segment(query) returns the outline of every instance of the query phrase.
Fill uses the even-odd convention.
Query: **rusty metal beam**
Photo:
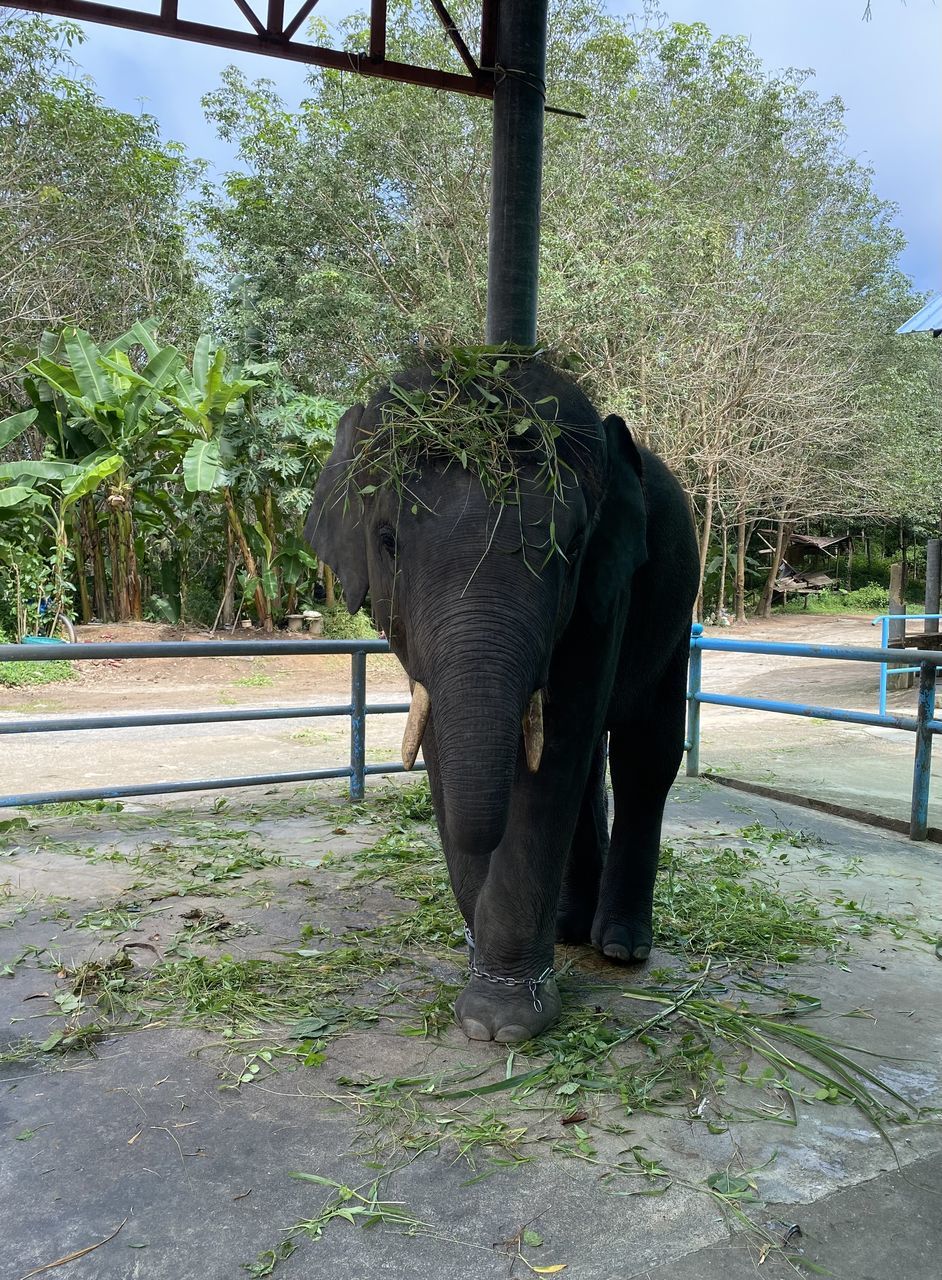
[[[283,34],[275,36],[263,30],[257,34],[181,19],[174,16],[176,6],[162,3],[159,14],[146,13],[116,5],[78,0],[18,0],[16,8],[81,21],[87,21],[229,49],[260,54],[341,71],[348,71],[366,76],[486,98],[493,97],[493,74],[479,70],[475,77],[387,60],[382,53],[364,54],[340,51],[293,41]],[[373,0],[373,13],[381,8],[385,19],[385,5]],[[235,0],[241,9],[245,0]],[[375,42],[371,35],[371,50]]]
[[[480,66],[486,70],[493,71],[496,61],[497,23],[497,13],[499,0],[482,0],[482,7],[480,37]]]
[[[257,34],[261,35],[265,35],[265,27],[246,0],[233,0],[236,6],[254,29]]]
[[[371,0],[370,34],[369,57],[376,62],[381,62],[385,60],[386,48],[387,0]]]
[[[306,3],[302,4],[300,8],[291,21],[284,30],[284,37],[289,40],[293,37],[301,25],[313,10],[319,0],[306,0]]]
[[[431,0],[432,7],[462,60],[472,76],[476,76],[478,72],[478,67],[460,32],[442,0]]]
[[[269,35],[281,37],[284,31],[284,0],[268,0],[267,11],[267,17],[265,27]]]

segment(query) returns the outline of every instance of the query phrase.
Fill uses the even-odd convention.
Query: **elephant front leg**
[[[553,970],[557,907],[562,877],[588,770],[588,760],[578,779],[568,767],[563,778],[545,759],[538,776],[519,768],[510,820],[503,840],[491,857],[488,873],[477,899],[473,930],[475,944],[470,978],[455,1007],[459,1023],[470,1039],[516,1042],[535,1037],[559,1018],[561,1002]]]

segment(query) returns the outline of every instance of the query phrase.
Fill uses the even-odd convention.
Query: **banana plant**
[[[181,464],[186,491],[219,496],[245,567],[242,580],[245,597],[254,601],[259,621],[267,632],[273,629],[272,604],[277,588],[272,568],[272,547],[258,526],[246,526],[227,468],[235,458],[226,430],[244,414],[246,398],[263,381],[261,376],[247,376],[239,367],[229,367],[224,348],[214,348],[209,335],[201,335],[196,344],[190,370],[183,362],[173,369],[172,378],[161,392],[162,399],[177,410],[183,421],[174,433],[185,447]],[[266,373],[269,366],[258,366],[257,375]]]
[[[150,325],[137,324],[105,347],[98,347],[85,331],[74,327],[43,335],[37,358],[28,365],[24,387],[34,406],[33,424],[61,461],[30,464],[47,468],[44,479],[62,479],[62,518],[72,509],[69,522],[77,560],[83,615],[90,616],[85,570],[87,555],[100,576],[105,560],[99,537],[99,516],[91,499],[104,485],[107,497],[100,509],[110,551],[112,600],[118,619],[142,617],[142,606],[134,512],[136,483],[156,454],[167,450],[161,429],[173,412],[161,398],[161,389],[171,382],[183,359],[173,346],[158,346]],[[143,350],[145,360],[138,368],[129,357],[132,349]],[[78,465],[79,470],[54,475],[48,468]]]

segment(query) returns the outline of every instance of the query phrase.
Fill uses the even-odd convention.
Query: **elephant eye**
[[[566,559],[571,564],[575,562],[581,554],[584,544],[584,537],[580,532],[572,541],[566,551]]]
[[[395,532],[390,525],[381,525],[378,531],[377,537],[380,548],[391,558],[395,558],[397,551],[397,541]]]

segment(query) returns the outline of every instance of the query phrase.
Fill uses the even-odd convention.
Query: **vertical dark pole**
[[[926,547],[926,578],[924,612],[928,615],[938,614],[942,587],[942,540],[935,538],[928,540]],[[938,632],[942,629],[937,618],[927,617],[924,623],[924,632]]]
[[[932,734],[928,726],[934,716],[934,710],[937,669],[934,663],[925,662],[920,665],[919,693],[917,713],[916,746],[914,766],[911,811],[910,840],[923,840],[927,839],[929,798],[931,775]]]
[[[489,225],[488,293],[486,339],[490,345],[506,342],[527,346],[536,342],[537,301],[548,0],[501,0],[499,5],[496,51],[496,77],[493,105],[492,183]]]
[[[700,727],[701,705],[699,699],[702,683],[702,651],[697,643],[703,632],[703,625],[695,622],[691,628],[691,640],[689,656],[687,700],[686,765],[686,776],[698,777],[700,773]]]
[[[351,654],[351,734],[349,795],[351,800],[358,801],[364,799],[366,717],[365,712],[366,690],[366,652],[357,651]]]

